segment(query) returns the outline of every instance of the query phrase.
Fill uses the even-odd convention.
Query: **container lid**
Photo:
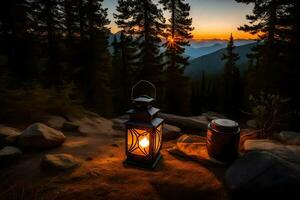
[[[238,131],[239,129],[239,124],[236,122],[232,120],[226,119],[216,119],[211,122],[211,128],[215,129],[216,131],[230,133],[234,133]]]

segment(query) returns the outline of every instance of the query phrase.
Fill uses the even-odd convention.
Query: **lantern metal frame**
[[[148,168],[152,169],[156,167],[159,161],[162,157],[160,153],[162,146],[163,123],[163,119],[156,117],[159,109],[153,107],[149,104],[156,98],[156,89],[154,85],[150,82],[145,80],[141,80],[132,87],[131,99],[135,105],[134,109],[132,109],[127,112],[130,116],[130,119],[125,123],[126,127],[125,142],[125,151],[127,157],[123,164],[127,164],[134,165],[139,167]],[[137,86],[145,83],[149,85],[153,88],[153,97],[146,95],[142,95],[138,97],[134,97],[134,91]],[[145,133],[147,133],[149,142],[148,150],[147,154],[143,151],[139,145],[139,138],[143,134],[134,133],[134,129],[145,130]],[[142,155],[136,154],[133,152],[138,148]],[[129,134],[135,134],[130,136],[132,140],[129,147]],[[141,107],[135,104],[140,104],[143,106]],[[142,116],[146,114],[150,116]]]

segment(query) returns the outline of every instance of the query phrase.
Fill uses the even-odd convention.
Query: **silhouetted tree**
[[[83,55],[86,60],[84,60],[85,64],[82,70],[83,75],[83,79],[85,83],[86,99],[89,105],[91,105],[95,110],[104,115],[108,116],[112,114],[112,109],[110,81],[109,80],[111,73],[111,57],[108,48],[108,38],[110,33],[110,29],[106,26],[111,22],[107,18],[107,9],[103,8],[102,5],[103,0],[89,0],[80,5],[82,10],[80,14],[82,19],[80,20],[81,24],[80,32],[82,39],[82,47],[85,51],[84,55]]]
[[[236,61],[239,59],[239,55],[233,52],[235,48],[234,44],[234,40],[232,35],[231,33],[228,43],[225,54],[223,54],[222,60],[225,60],[223,75],[222,80],[222,89],[221,94],[222,92],[223,109],[226,114],[234,114],[239,105],[239,101],[242,97],[241,91],[240,86],[241,88],[240,75],[239,70],[236,65]]]
[[[164,10],[168,10],[170,12],[171,16],[167,25],[167,28],[165,33],[166,41],[164,45],[166,49],[165,53],[166,65],[166,104],[171,112],[187,113],[189,105],[188,104],[190,97],[185,95],[186,87],[189,83],[187,78],[183,77],[183,72],[185,67],[189,64],[188,61],[189,57],[184,55],[185,48],[184,47],[189,45],[189,40],[192,36],[191,31],[193,30],[192,25],[192,19],[189,17],[190,5],[183,0],[160,0],[160,3],[164,6]]]
[[[139,58],[137,45],[139,44],[135,42],[132,35],[134,31],[133,27],[129,23],[133,14],[132,12],[133,6],[133,0],[119,0],[116,10],[118,12],[114,14],[115,22],[120,29],[119,36],[119,38],[115,38],[113,46],[114,46],[114,65],[113,63],[114,76],[119,77],[114,79],[114,87],[119,95],[115,95],[115,101],[119,103],[119,112],[124,112],[129,107],[130,89],[133,84],[138,81],[139,78],[137,73],[139,69],[138,68],[138,58]]]
[[[259,46],[255,48],[253,54],[250,54],[250,58],[255,59],[259,58],[253,73],[256,77],[255,82],[257,83],[249,83],[254,87],[256,87],[251,90],[258,92],[261,90],[272,92],[278,89],[274,88],[280,88],[281,83],[280,79],[282,68],[283,54],[286,44],[286,39],[281,34],[287,31],[287,26],[282,22],[285,21],[287,8],[289,7],[288,1],[284,0],[256,1],[254,0],[235,0],[247,4],[254,3],[253,14],[245,16],[249,21],[251,25],[243,25],[238,29],[253,34],[258,34],[260,39]],[[266,76],[269,79],[265,79]],[[247,80],[250,82],[253,80]]]
[[[66,31],[65,27],[65,23],[64,0],[33,0],[30,4],[30,9],[32,9],[32,14],[31,16],[34,22],[34,27],[33,25],[32,31],[39,36],[40,40],[41,47],[43,50],[46,49],[47,59],[47,64],[45,67],[45,75],[46,73],[45,80],[46,85],[51,86],[57,86],[62,84],[63,76],[63,69],[62,62],[63,58],[62,47],[63,35]]]
[[[165,27],[164,23],[165,21],[162,11],[152,0],[132,0],[131,17],[128,23],[130,26],[133,34],[138,43],[138,49],[140,50],[138,55],[141,63],[141,69],[140,78],[152,81],[152,82],[157,83],[161,81],[163,72],[163,63],[162,65],[163,56],[160,52],[161,35],[163,35],[163,31]]]
[[[18,83],[32,81],[37,70],[34,61],[37,56],[35,56],[34,44],[35,38],[31,32],[33,19],[29,16],[33,15],[30,9],[30,5],[29,1],[25,0],[13,0],[11,1],[0,1],[0,32],[1,50],[3,54],[7,57],[7,69]]]

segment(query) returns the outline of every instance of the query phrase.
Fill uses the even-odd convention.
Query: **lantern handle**
[[[156,99],[156,88],[154,84],[149,81],[145,80],[141,80],[139,81],[134,85],[133,86],[131,90],[131,100],[135,99],[134,98],[134,91],[137,86],[141,84],[145,83],[151,86],[154,92],[153,93],[153,97],[151,98]]]

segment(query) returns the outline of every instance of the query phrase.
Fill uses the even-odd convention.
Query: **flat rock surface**
[[[201,116],[187,117],[170,114],[163,113],[159,113],[158,115],[159,117],[164,119],[166,124],[167,123],[173,125],[185,130],[206,130],[209,122],[206,116]]]
[[[249,139],[244,142],[244,149],[245,151],[262,150],[272,150],[284,147],[284,145],[276,141],[269,139]]]
[[[179,127],[167,124],[163,124],[163,140],[166,141],[173,140],[178,138],[182,135],[181,133],[181,129]]]
[[[284,131],[274,134],[274,138],[280,141],[285,144],[290,145],[296,145],[300,146],[300,133],[296,132],[287,131]]]
[[[135,200],[184,199],[206,199],[210,200],[225,199],[229,199],[230,195],[224,186],[223,181],[224,174],[226,169],[213,166],[208,166],[169,154],[166,150],[175,145],[175,140],[163,143],[162,154],[163,158],[156,169],[152,171],[123,164],[125,157],[124,145],[125,141],[124,136],[124,132],[112,129],[113,122],[104,118],[92,117],[87,117],[80,119],[71,119],[80,124],[80,129],[86,131],[88,137],[82,137],[68,136],[67,140],[59,147],[47,151],[27,152],[16,163],[0,170],[0,199],[4,199],[9,200],[24,197],[23,199],[36,199],[34,198],[49,200],[72,200],[76,199],[83,200],[110,199]],[[71,154],[82,161],[81,166],[70,171],[55,173],[42,170],[40,164],[46,154]]]

